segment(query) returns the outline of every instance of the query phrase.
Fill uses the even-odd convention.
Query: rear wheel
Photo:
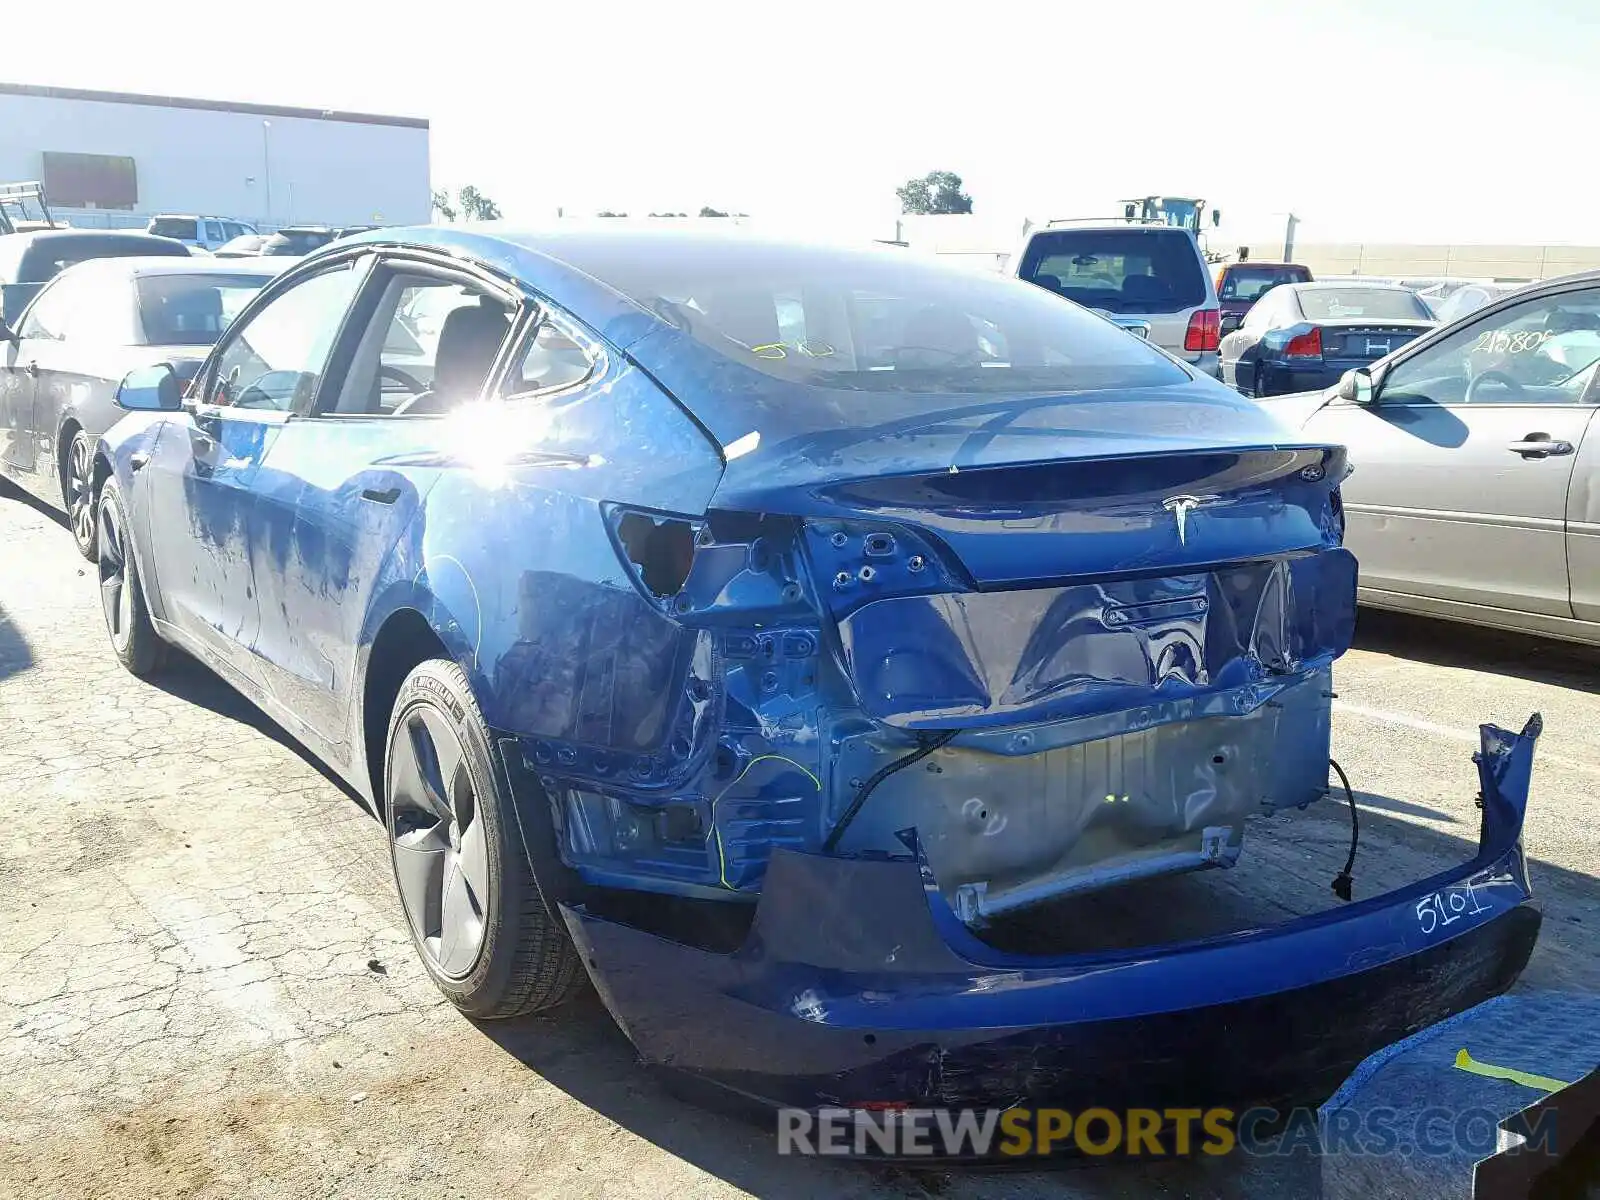
[[[97,561],[97,515],[95,508],[93,471],[94,445],[86,432],[80,429],[75,431],[63,454],[63,496],[74,541],[80,553],[91,562]]]
[[[557,1005],[581,986],[583,975],[574,947],[545,904],[521,844],[511,799],[504,794],[488,730],[461,668],[446,660],[429,660],[414,669],[401,686],[391,718],[386,747],[385,810],[395,879],[415,946],[433,982],[461,1011],[479,1019],[510,1017]]]
[[[154,628],[145,603],[141,581],[130,543],[126,513],[115,479],[108,479],[103,487],[98,510],[97,534],[98,568],[102,605],[112,646],[119,660],[134,675],[144,677],[155,673],[164,665],[167,647]]]

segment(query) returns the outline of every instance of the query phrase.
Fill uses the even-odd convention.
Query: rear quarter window
[[[1132,229],[1064,229],[1039,232],[1030,240],[1019,270],[1020,277],[1092,309],[1128,314],[1174,312],[1203,305],[1207,299],[1207,276],[1191,235],[1179,230]]]

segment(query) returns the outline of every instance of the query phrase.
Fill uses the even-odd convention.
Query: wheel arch
[[[388,725],[402,683],[417,665],[432,658],[455,659],[444,639],[420,609],[408,605],[394,608],[378,623],[367,646],[366,664],[361,692],[360,723],[363,751],[362,769],[365,773],[374,810],[381,813],[383,805],[384,762]]]
[[[97,500],[107,480],[115,473],[109,457],[103,447],[97,447],[94,454],[92,479],[95,495]]]

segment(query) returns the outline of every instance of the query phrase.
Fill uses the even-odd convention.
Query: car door
[[[392,256],[375,267],[358,308],[349,359],[337,390],[325,388],[319,400],[288,424],[268,451],[257,489],[267,526],[286,533],[282,554],[272,545],[258,544],[255,567],[261,609],[257,647],[268,691],[309,737],[337,761],[352,743],[353,692],[362,624],[395,545],[414,521],[449,452],[454,407],[478,398],[513,330],[521,297],[494,280],[423,260]],[[408,315],[423,307],[442,318],[435,333],[413,333]]]
[[[279,546],[282,530],[261,523],[253,489],[264,458],[297,405],[318,393],[344,319],[364,274],[364,262],[348,258],[276,283],[224,334],[189,393],[183,414],[176,414],[145,465],[156,616],[214,662],[259,686],[260,676],[251,653],[260,621],[252,565],[256,545]]]
[[[1363,589],[1556,617],[1572,617],[1566,525],[1569,490],[1593,412],[1593,358],[1600,355],[1600,290],[1592,287],[1553,291],[1501,307],[1434,338],[1394,362],[1380,375],[1372,405],[1333,401],[1306,424],[1308,434],[1348,445],[1355,471],[1343,488],[1348,544],[1360,560]],[[1593,332],[1567,327],[1592,323]]]
[[[4,359],[6,376],[0,382],[0,458],[12,471],[34,476],[38,458],[33,432],[35,399],[40,375],[64,335],[70,317],[73,300],[69,280],[56,279],[46,286],[24,312],[16,330],[19,340],[7,345]]]

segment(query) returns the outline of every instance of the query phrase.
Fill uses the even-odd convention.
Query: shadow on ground
[[[167,666],[146,682],[169,694],[245,725],[292,751],[316,770],[365,813],[371,810],[357,792],[292,736],[220,676],[192,657],[174,648],[170,648]]]
[[[7,614],[4,607],[0,605],[0,679],[29,669],[34,663],[34,656],[28,642],[17,625]]]
[[[1590,693],[1600,693],[1600,647],[1592,647],[1531,635],[1499,631],[1454,622],[1365,608],[1359,610],[1355,642],[1356,648],[1442,666],[1489,672]]]

